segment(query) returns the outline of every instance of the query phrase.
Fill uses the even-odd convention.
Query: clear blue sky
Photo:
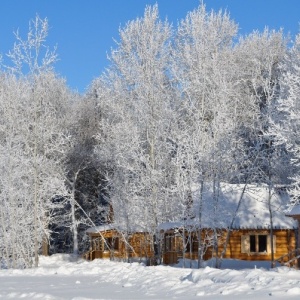
[[[177,21],[185,17],[188,12],[199,6],[200,0],[2,0],[0,8],[0,53],[5,54],[11,49],[14,41],[13,31],[18,29],[23,36],[27,34],[29,20],[34,18],[37,13],[42,18],[48,17],[50,28],[48,42],[49,46],[57,44],[58,48],[59,60],[56,64],[55,68],[58,73],[67,80],[68,86],[83,93],[92,80],[100,75],[108,64],[107,55],[115,45],[113,39],[118,39],[118,28],[124,26],[126,22],[142,16],[146,5],[158,4],[162,20],[166,17],[176,26]],[[241,34],[247,34],[256,29],[263,30],[265,26],[274,29],[284,28],[285,33],[290,32],[293,36],[298,33],[300,17],[300,0],[204,0],[208,10],[227,9],[231,16],[239,25]]]

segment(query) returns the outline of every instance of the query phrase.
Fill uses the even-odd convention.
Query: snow
[[[201,227],[214,228],[216,223],[216,227],[221,228],[227,228],[231,222],[244,188],[244,184],[236,184],[220,183],[220,193],[218,201],[218,218],[217,222],[212,216],[214,215],[214,206],[213,193],[211,184],[206,184],[203,191],[202,218]],[[246,187],[242,200],[233,225],[233,229],[270,229],[270,221],[268,203],[268,196],[269,191],[266,185],[257,186],[249,183]],[[294,207],[293,211],[288,214],[286,213],[287,205],[289,202],[289,197],[284,189],[273,189],[272,192],[271,202],[273,218],[273,225],[274,229],[293,229],[297,228],[297,222],[290,217],[292,213],[296,214],[300,213],[300,206]],[[199,223],[197,217],[197,213],[199,205],[199,197],[197,187],[194,187],[194,197],[193,201],[195,214],[196,218],[190,219],[184,222],[180,221],[180,215],[177,220],[172,222],[166,222],[159,224],[158,229],[165,231],[176,228],[186,227],[196,228]],[[103,232],[109,230],[124,230],[126,224],[116,224],[106,224],[90,228],[85,232],[92,233]],[[147,230],[144,227],[136,225],[135,227],[131,227],[131,232],[143,232]]]
[[[270,221],[268,203],[268,186],[258,186],[248,184],[244,194],[233,225],[233,229],[270,229]],[[203,192],[202,227],[212,228],[216,225],[213,222],[217,223],[217,227],[222,228],[227,228],[231,222],[241,196],[244,186],[243,184],[233,184],[221,183],[218,204],[218,220],[215,221],[213,217],[214,213],[214,206],[213,193],[211,185],[206,185]],[[290,217],[286,216],[286,210],[289,199],[288,194],[283,190],[278,189],[278,191],[272,190],[271,202],[273,218],[273,225],[275,229],[293,229],[297,228],[297,223]],[[196,217],[195,219],[182,222],[167,222],[159,225],[160,230],[167,230],[184,226],[197,227],[198,221]],[[197,214],[199,203],[194,195],[195,216]],[[197,191],[194,192],[197,196]]]
[[[285,215],[289,216],[294,217],[300,216],[300,205],[295,205],[292,209],[288,214]]]
[[[86,230],[86,233],[97,233],[99,232],[112,230],[116,229],[116,226],[113,224],[104,224],[102,225],[97,226],[93,227],[92,227]]]
[[[57,254],[50,257],[40,257],[40,266],[37,268],[21,270],[13,269],[0,270],[0,299],[34,299],[53,300],[132,299],[200,299],[299,299],[300,293],[300,272],[286,267],[277,267],[273,269],[269,269],[270,262],[254,262],[231,260],[225,260],[221,270],[210,267],[210,261],[204,269],[196,269],[182,268],[180,264],[176,266],[154,266],[148,267],[139,263],[132,263],[114,262],[107,260],[86,261],[82,259],[74,259],[68,255]]]
[[[135,224],[133,227],[132,224],[128,230],[128,225],[127,227],[126,224],[122,224],[122,222],[119,224],[113,223],[109,224],[105,224],[97,226],[92,227],[87,229],[86,232],[87,233],[96,233],[108,231],[113,230],[125,231],[130,230],[128,231],[135,232],[147,232],[147,230],[145,230],[145,226],[140,226],[139,224]]]

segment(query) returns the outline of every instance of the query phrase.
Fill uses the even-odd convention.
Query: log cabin
[[[206,186],[203,190],[202,201],[200,210],[199,197],[193,197],[192,213],[176,222],[167,222],[159,225],[161,257],[162,262],[167,265],[176,264],[180,258],[198,260],[199,242],[203,261],[218,256],[225,258],[247,260],[253,260],[278,261],[282,264],[288,264],[297,258],[297,240],[298,235],[297,224],[292,215],[284,214],[289,198],[284,188],[273,189],[270,194],[267,186],[247,185],[246,189],[244,185],[221,184],[217,201],[210,186]],[[127,233],[114,223],[91,228],[87,230],[90,240],[90,250],[83,256],[87,259],[92,260],[96,258],[101,258],[128,261],[143,261],[149,265],[154,260],[153,235],[140,229]],[[272,231],[271,228],[270,209],[272,213]],[[201,212],[201,219],[198,213]]]
[[[278,261],[282,264],[288,264],[296,258],[297,240],[297,224],[289,215],[285,215],[286,206],[289,200],[288,196],[283,188],[273,189],[270,194],[267,186],[258,187],[253,185],[247,185],[246,189],[241,185],[221,184],[217,201],[210,187],[205,187],[200,210],[200,205],[194,198],[193,213],[190,218],[185,218],[178,222],[166,222],[159,226],[160,232],[163,237],[162,254],[162,260],[164,264],[175,264],[182,258],[198,259],[198,252],[203,260],[218,257],[243,260],[268,261]],[[272,231],[271,229],[270,208],[272,215]],[[299,221],[300,219],[300,208],[299,210]]]
[[[114,224],[107,224],[90,228],[86,232],[90,238],[90,250],[84,254],[84,258],[91,260],[98,258],[100,258],[132,262],[133,261],[143,262],[148,265],[152,264],[152,261],[154,256],[154,252],[151,248],[151,245],[153,245],[152,236],[148,233],[141,230],[137,230],[133,232],[127,232],[119,228]]]

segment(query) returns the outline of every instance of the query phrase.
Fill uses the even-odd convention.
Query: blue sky
[[[125,25],[127,21],[143,16],[145,6],[157,3],[162,20],[166,17],[176,26],[177,21],[185,17],[187,13],[200,5],[200,0],[2,0],[0,12],[0,53],[5,54],[11,49],[14,41],[13,31],[18,29],[23,37],[27,34],[29,20],[34,18],[37,13],[42,18],[48,17],[50,28],[48,39],[48,46],[58,45],[59,60],[55,66],[56,71],[67,80],[68,85],[73,89],[83,93],[92,80],[99,76],[108,64],[107,55],[115,44],[113,39],[118,39],[118,28]],[[278,29],[283,27],[285,32],[290,32],[292,37],[298,33],[300,17],[300,0],[204,0],[208,10],[227,9],[231,16],[239,25],[241,34],[247,34],[257,29],[261,31],[266,26],[273,29]]]

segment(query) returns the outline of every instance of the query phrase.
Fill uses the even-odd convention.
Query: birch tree
[[[22,100],[18,103],[13,103],[13,99],[23,100],[26,96],[26,85],[12,77],[2,73],[1,80],[0,96],[1,98],[0,104],[1,118],[1,141],[0,145],[1,169],[1,209],[1,231],[0,235],[1,243],[1,262],[2,266],[15,268],[32,265],[30,248],[33,249],[33,227],[29,225],[33,222],[30,213],[33,207],[32,202],[27,192],[27,184],[28,176],[24,174],[24,169],[30,162],[19,146],[24,144],[24,140],[20,134],[19,130],[22,124],[19,113],[23,109]]]
[[[7,121],[8,133],[13,138],[4,140],[4,146],[9,147],[14,146],[15,151],[10,151],[10,155],[19,161],[22,173],[20,184],[27,186],[22,191],[22,195],[17,198],[13,197],[3,199],[3,201],[17,200],[25,203],[29,203],[29,207],[18,205],[26,219],[19,219],[17,223],[24,226],[30,233],[29,241],[23,243],[29,257],[34,256],[34,266],[37,267],[39,250],[43,241],[47,243],[48,235],[48,225],[51,219],[52,204],[51,199],[58,195],[66,194],[63,175],[60,171],[60,164],[64,153],[64,149],[68,144],[68,140],[62,129],[68,95],[65,82],[57,77],[53,72],[52,65],[56,58],[56,53],[51,51],[44,45],[48,30],[48,22],[37,17],[30,24],[27,39],[22,39],[17,31],[16,36],[16,42],[13,49],[8,55],[11,63],[5,65],[6,71],[15,81],[20,83],[18,91],[22,97],[10,97],[4,93],[3,105],[16,108],[13,113],[18,123],[10,117]],[[12,179],[9,189],[13,191],[20,188],[15,183],[14,173],[7,176]],[[29,268],[33,264],[29,262],[24,265]],[[32,220],[28,222],[28,216],[31,216]],[[5,114],[10,112],[6,109]],[[9,140],[10,146],[6,145]]]
[[[252,155],[252,162],[257,163],[255,182],[267,183],[269,192],[268,205],[270,218],[272,267],[274,264],[273,236],[273,223],[272,192],[275,184],[281,184],[286,177],[286,173],[283,167],[285,156],[284,149],[274,145],[274,138],[269,131],[271,118],[280,93],[280,71],[279,67],[284,57],[286,49],[286,44],[282,32],[270,31],[266,28],[263,33],[254,32],[239,43],[240,50],[244,51],[244,66],[248,79],[248,84],[249,88],[256,105],[256,114],[254,114],[254,121],[249,131],[252,136],[250,141],[248,150]]]
[[[172,93],[167,71],[170,57],[170,46],[171,28],[167,21],[163,22],[159,20],[158,9],[156,4],[154,7],[147,7],[143,17],[130,22],[120,31],[120,40],[117,44],[117,49],[112,51],[110,56],[111,66],[105,77],[106,84],[111,90],[111,107],[114,112],[111,121],[114,127],[115,142],[114,147],[115,162],[118,170],[113,174],[119,178],[113,178],[114,182],[118,182],[118,190],[114,189],[112,199],[114,206],[115,217],[119,214],[115,211],[119,206],[117,198],[120,200],[119,190],[132,192],[126,195],[122,194],[122,198],[131,208],[132,217],[130,222],[138,223],[141,219],[145,220],[147,230],[155,233],[158,224],[163,220],[165,207],[172,204],[167,202],[165,185],[166,167],[168,152],[167,147],[171,113],[170,108]]]
[[[182,161],[184,161],[184,168],[179,168],[180,174],[178,178],[182,178],[184,172],[188,174],[190,184],[181,187],[188,189],[197,182],[199,183],[198,194],[199,210],[197,214],[199,225],[199,234],[198,265],[201,266],[204,246],[201,241],[202,229],[202,214],[203,204],[203,189],[205,180],[212,183],[214,188],[214,195],[215,219],[218,214],[218,194],[220,180],[229,180],[230,176],[225,176],[228,171],[233,172],[232,164],[229,159],[233,146],[229,141],[234,141],[235,127],[239,117],[237,113],[238,100],[236,96],[234,75],[235,65],[232,54],[233,39],[237,31],[237,25],[232,21],[227,13],[219,12],[207,12],[204,4],[197,9],[191,12],[179,23],[176,39],[176,47],[173,55],[172,74],[182,96],[177,109],[181,130],[177,130],[178,144],[184,149]],[[215,247],[217,253],[217,233],[215,229]]]
[[[298,134],[300,122],[299,115],[300,104],[299,100],[300,94],[299,80],[300,76],[300,35],[298,34],[291,49],[286,54],[284,60],[280,63],[280,68],[282,75],[280,79],[280,94],[273,108],[272,113],[269,118],[270,124],[268,132],[273,138],[275,147],[282,149],[286,159],[285,167],[283,170],[288,178],[286,183],[290,184],[289,190],[289,194],[291,198],[290,208],[299,203],[299,161],[300,157],[299,140]]]
[[[95,137],[99,132],[100,112],[97,106],[97,96],[89,92],[85,97],[77,96],[71,108],[70,119],[70,129],[71,137],[69,150],[66,155],[64,166],[66,170],[66,177],[65,179],[68,191],[68,195],[66,198],[70,208],[70,212],[64,212],[69,218],[69,223],[64,226],[66,229],[66,236],[71,235],[69,239],[73,245],[73,254],[78,255],[79,252],[84,250],[88,247],[85,231],[88,226],[100,225],[104,222],[107,216],[108,204],[105,189],[106,183],[104,177],[105,170],[95,155],[94,150],[96,143]],[[70,244],[66,247],[69,251]]]

